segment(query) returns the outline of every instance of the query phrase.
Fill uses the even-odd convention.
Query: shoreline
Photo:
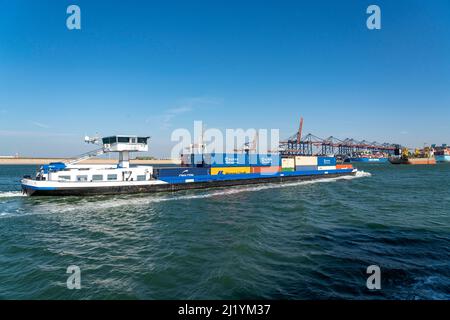
[[[41,165],[48,164],[51,162],[63,162],[73,160],[70,158],[0,158],[0,165]],[[146,160],[141,160],[131,159],[129,164],[147,164],[156,165],[161,164],[170,165],[180,165],[182,160],[176,159],[168,159]],[[108,159],[96,158],[84,160],[79,162],[79,164],[115,164],[119,161],[116,159]]]

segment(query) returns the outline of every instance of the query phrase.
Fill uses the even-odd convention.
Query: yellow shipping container
[[[211,168],[211,175],[224,174],[246,174],[251,173],[251,168],[249,167],[215,167]]]
[[[295,159],[295,165],[298,166],[317,166],[318,164],[318,158],[315,156],[296,156]]]

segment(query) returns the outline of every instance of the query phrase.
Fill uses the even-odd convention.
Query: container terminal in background
[[[418,148],[407,148],[399,144],[386,142],[380,143],[376,141],[360,140],[353,138],[340,139],[333,136],[326,138],[321,138],[311,133],[304,136],[302,135],[303,125],[303,117],[301,117],[299,127],[296,133],[279,143],[279,153],[283,156],[331,156],[336,157],[338,163],[344,162],[349,163],[398,163],[398,161],[390,161],[396,158],[421,158],[418,156],[435,159],[436,162],[450,162],[450,148],[445,144],[440,145],[434,144],[428,147]],[[41,165],[53,162],[63,162],[73,159],[71,158],[21,157],[17,152],[14,156],[8,155],[0,156],[0,165]],[[156,159],[152,157],[137,157],[131,160],[132,164],[173,165],[181,165],[184,159]],[[102,158],[90,158],[80,162],[82,164],[111,164],[116,162],[116,159]],[[246,152],[256,151],[256,142],[254,141],[253,149],[247,146]]]

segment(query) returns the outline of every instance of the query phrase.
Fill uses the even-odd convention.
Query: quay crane
[[[363,140],[359,141],[353,138],[347,138],[342,140],[333,136],[323,139],[311,133],[304,136],[302,135],[303,125],[303,117],[301,117],[298,131],[294,134],[285,140],[280,142],[280,153],[286,155],[333,155],[343,157],[345,157],[350,154],[367,150],[383,152],[388,154],[392,154],[399,148],[399,144],[385,143],[379,143],[375,141],[371,142],[367,140]]]

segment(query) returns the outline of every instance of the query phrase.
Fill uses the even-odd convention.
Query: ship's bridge
[[[117,135],[115,136],[105,137],[102,139],[103,145],[103,150],[110,152],[122,152],[126,151],[133,152],[144,152],[148,151],[148,141],[149,137],[142,137],[131,135]]]

